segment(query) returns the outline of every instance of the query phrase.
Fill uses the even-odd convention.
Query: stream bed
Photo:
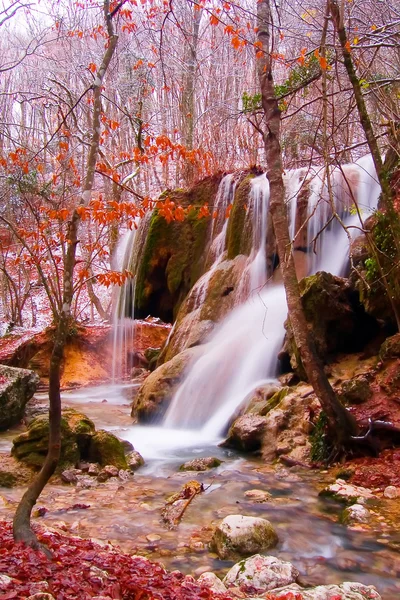
[[[130,387],[98,386],[63,393],[63,404],[82,411],[95,422],[97,428],[105,428],[130,441],[145,459],[146,465],[136,472],[132,481],[122,482],[115,477],[92,489],[80,489],[64,485],[48,485],[40,498],[36,515],[34,520],[73,534],[115,544],[125,551],[140,554],[162,562],[166,567],[197,575],[208,569],[223,574],[233,563],[220,560],[206,548],[214,525],[228,514],[261,516],[270,520],[279,535],[279,545],[269,553],[291,562],[300,570],[302,583],[309,585],[355,581],[375,585],[384,600],[398,600],[400,596],[400,533],[391,520],[382,516],[379,529],[360,526],[349,528],[338,523],[342,505],[317,495],[323,485],[333,479],[327,472],[265,465],[260,459],[242,456],[217,446],[218,439],[205,440],[195,431],[170,430],[159,427],[132,426],[130,415]],[[177,529],[169,530],[161,520],[161,511],[169,495],[178,491],[184,483],[195,478],[204,484],[205,491],[193,500]],[[179,472],[179,466],[188,459],[215,455],[223,461],[220,467],[203,473]],[[0,518],[10,518],[24,489],[0,489]],[[268,502],[256,503],[245,496],[245,492],[256,489],[269,492],[273,497]],[[0,451],[11,447],[12,432],[0,436]],[[399,510],[400,498],[395,506]]]

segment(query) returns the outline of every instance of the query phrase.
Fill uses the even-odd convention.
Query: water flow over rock
[[[252,180],[248,214],[252,217],[252,248],[244,269],[241,284],[235,294],[236,303],[240,304],[225,318],[202,348],[202,353],[188,369],[186,376],[171,403],[164,419],[164,427],[194,428],[203,431],[205,438],[221,435],[232,417],[249,395],[261,381],[270,380],[276,376],[278,351],[284,336],[283,324],[287,314],[286,300],[283,287],[268,283],[272,273],[267,270],[267,255],[275,245],[269,238],[272,232],[268,224],[269,184],[264,174]],[[325,269],[335,274],[343,274],[347,266],[349,243],[362,226],[364,220],[376,206],[380,190],[371,158],[365,156],[357,164],[334,168],[329,174],[323,168],[305,169],[288,172],[285,176],[287,202],[289,207],[290,227],[294,250],[306,257],[299,272],[303,275]],[[219,262],[224,258],[220,255]]]

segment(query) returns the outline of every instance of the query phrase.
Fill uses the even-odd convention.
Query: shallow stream
[[[47,486],[37,506],[48,509],[44,516],[36,516],[35,520],[50,526],[56,526],[70,533],[116,544],[126,551],[145,555],[162,562],[169,569],[177,568],[187,573],[198,574],[206,569],[223,573],[233,563],[221,561],[207,550],[213,524],[229,514],[257,515],[269,519],[277,531],[280,541],[277,547],[270,553],[292,562],[300,570],[303,584],[335,583],[352,580],[375,585],[384,600],[398,600],[400,593],[400,535],[389,519],[381,517],[381,526],[373,530],[361,526],[350,528],[339,524],[337,519],[343,507],[332,501],[318,497],[319,490],[331,479],[326,472],[269,467],[260,460],[221,449],[216,445],[219,440],[203,440],[194,432],[131,425],[129,396],[130,388],[104,386],[63,393],[64,406],[73,406],[93,419],[98,428],[105,428],[130,441],[146,460],[146,465],[136,472],[132,481],[124,482],[114,479],[91,489],[54,485]],[[193,478],[204,483],[205,491],[190,504],[179,526],[170,531],[162,521],[160,512],[168,496],[178,491],[183,484]],[[179,466],[188,459],[201,456],[217,456],[224,461],[220,467],[203,473],[178,472]],[[0,489],[0,518],[10,518],[23,489]],[[245,496],[245,492],[253,489],[268,491],[273,499],[264,503],[254,503]],[[12,433],[0,436],[0,451],[11,447]]]

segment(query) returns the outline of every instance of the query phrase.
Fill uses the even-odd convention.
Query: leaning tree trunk
[[[270,32],[271,12],[269,0],[258,0],[257,6],[258,46],[258,70],[262,99],[262,105],[265,117],[264,138],[267,166],[267,174],[270,186],[270,208],[288,307],[288,313],[296,345],[299,350],[304,369],[327,417],[328,434],[332,446],[337,450],[343,448],[357,429],[355,421],[351,414],[345,409],[336,396],[326,376],[322,362],[317,354],[313,338],[304,314],[291,246],[289,234],[287,211],[285,201],[285,191],[282,175],[283,171],[280,142],[280,112],[275,95],[270,52]]]
[[[117,46],[118,36],[114,34],[112,18],[117,14],[123,3],[110,11],[110,0],[104,0],[103,8],[109,38],[103,58],[92,87],[94,96],[91,143],[86,168],[85,180],[79,204],[75,209],[68,224],[68,230],[66,238],[68,242],[67,250],[64,262],[64,271],[61,309],[56,319],[57,323],[56,336],[50,364],[49,397],[49,444],[47,456],[40,472],[28,487],[17,508],[13,522],[13,532],[15,541],[21,541],[35,548],[41,547],[30,525],[31,512],[40,494],[57,467],[61,448],[61,409],[60,386],[60,371],[66,341],[71,320],[71,310],[74,293],[74,274],[78,241],[78,230],[81,218],[79,209],[89,203],[94,182],[96,164],[99,152],[101,128],[101,96],[104,77]]]

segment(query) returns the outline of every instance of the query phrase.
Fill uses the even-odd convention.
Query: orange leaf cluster
[[[96,277],[97,281],[108,288],[112,285],[122,286],[128,279],[133,277],[132,272],[126,270],[122,272],[115,271],[111,271],[106,273],[98,274]]]

